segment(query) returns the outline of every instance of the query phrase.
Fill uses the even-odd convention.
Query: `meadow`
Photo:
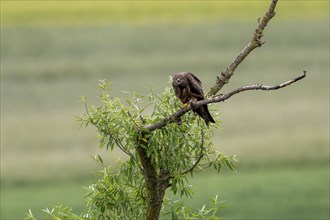
[[[111,96],[128,97],[123,91],[134,91],[146,96],[149,85],[158,93],[162,92],[175,72],[191,71],[201,79],[206,90],[213,85],[216,75],[227,66],[249,41],[256,25],[256,18],[264,14],[267,3],[260,4],[217,2],[169,5],[144,2],[145,8],[140,4],[110,3],[96,4],[91,8],[87,5],[48,3],[35,2],[19,4],[15,2],[1,2],[1,96],[1,219],[23,219],[30,207],[37,216],[42,216],[40,210],[54,205],[59,201],[79,212],[84,209],[84,187],[97,180],[95,173],[99,168],[89,155],[101,154],[108,164],[115,163],[117,158],[125,156],[118,151],[108,152],[99,149],[96,131],[93,127],[81,128],[74,116],[85,112],[79,96],[86,96],[89,103],[98,105],[97,79],[106,79],[112,82]],[[285,89],[271,92],[249,92],[237,95],[228,101],[211,106],[214,112],[218,112],[222,123],[222,130],[215,130],[214,141],[221,151],[229,155],[238,154],[237,172],[226,171],[222,173],[203,172],[192,179],[192,185],[197,189],[194,199],[187,198],[186,202],[197,208],[208,202],[208,197],[218,194],[228,207],[220,211],[223,219],[329,219],[329,15],[327,9],[330,3],[323,1],[303,1],[295,9],[290,1],[279,5],[276,17],[270,23],[265,33],[266,44],[252,53],[237,70],[230,82],[222,92],[244,85],[259,83],[272,85],[280,83],[299,75],[304,68],[308,70],[307,78]],[[111,13],[106,13],[108,6]],[[226,12],[233,10],[233,15]]]

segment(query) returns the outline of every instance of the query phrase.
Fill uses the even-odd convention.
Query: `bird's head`
[[[181,87],[185,87],[187,84],[187,80],[185,76],[184,76],[186,72],[179,72],[181,73],[176,73],[173,78],[173,84],[176,86]]]

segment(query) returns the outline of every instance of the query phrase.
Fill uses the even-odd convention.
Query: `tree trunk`
[[[160,211],[162,207],[163,199],[166,190],[169,186],[169,178],[163,178],[169,176],[168,171],[164,169],[159,172],[158,176],[157,171],[149,156],[148,158],[145,148],[148,144],[147,140],[146,135],[142,135],[139,139],[136,148],[143,170],[142,171],[145,178],[146,183],[147,197],[147,211],[146,220],[158,220],[160,215]]]

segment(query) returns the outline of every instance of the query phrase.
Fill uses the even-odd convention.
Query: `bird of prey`
[[[204,100],[204,96],[201,82],[196,76],[189,72],[179,72],[174,75],[172,85],[176,95],[182,102],[186,107],[191,101],[197,101]],[[192,110],[196,113],[201,117],[202,117],[207,125],[208,125],[210,121],[212,123],[216,123],[215,122],[208,110],[208,109],[207,105],[203,105],[198,108]]]

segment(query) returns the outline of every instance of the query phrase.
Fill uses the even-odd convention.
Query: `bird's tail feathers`
[[[210,113],[208,109],[207,105],[203,105],[205,106],[202,106],[194,111],[195,112],[201,117],[202,117],[208,127],[209,122],[214,123],[215,123],[215,122]]]

